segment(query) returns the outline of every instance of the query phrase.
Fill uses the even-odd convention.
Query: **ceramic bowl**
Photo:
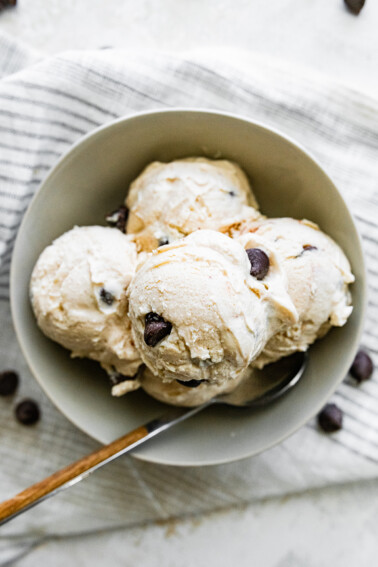
[[[319,164],[305,149],[281,133],[246,118],[219,112],[179,109],[144,113],[117,120],[92,132],[82,139],[57,163],[36,194],[21,224],[14,250],[11,273],[11,301],[14,323],[21,348],[36,379],[59,410],[79,428],[102,443],[107,443],[163,412],[166,407],[139,391],[122,398],[111,398],[107,377],[96,363],[84,360],[71,359],[68,352],[45,337],[38,328],[30,306],[28,288],[31,272],[40,253],[54,239],[75,225],[104,224],[104,215],[123,202],[130,182],[153,160],[167,161],[188,156],[233,159],[244,169],[251,181],[262,212],[269,216],[305,217],[315,222],[341,245],[350,260],[356,280],[352,287],[354,311],[345,327],[335,329],[311,347],[308,367],[298,385],[286,395],[271,405],[258,410],[238,409],[219,406],[210,408],[135,450],[133,456],[155,463],[192,466],[225,463],[254,455],[275,445],[297,430],[317,413],[346,375],[359,343],[365,308],[365,271],[360,239],[350,212],[336,187]]]

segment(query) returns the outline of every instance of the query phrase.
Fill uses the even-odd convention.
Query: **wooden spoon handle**
[[[0,525],[4,524],[22,512],[28,509],[56,493],[77,483],[98,468],[126,453],[152,437],[196,413],[203,407],[199,406],[195,408],[172,408],[165,415],[146,424],[134,430],[105,446],[60,470],[48,477],[34,484],[10,499],[0,503]]]

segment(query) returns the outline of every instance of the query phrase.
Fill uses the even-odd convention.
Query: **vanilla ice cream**
[[[146,393],[158,400],[164,403],[177,406],[191,407],[200,405],[219,395],[228,393],[234,390],[244,378],[244,373],[239,374],[235,379],[229,380],[225,380],[218,384],[206,380],[197,383],[185,382],[176,380],[168,382],[162,381],[159,376],[155,375],[146,367],[141,375],[140,380],[141,386]]]
[[[221,233],[209,230],[199,230],[183,239],[153,251],[139,268],[129,288],[129,311],[135,342],[143,361],[151,371],[164,382],[181,381],[204,381],[219,385],[236,379],[240,374],[261,351],[272,331],[271,321],[276,321],[270,312],[272,304],[263,281],[259,281],[250,274],[251,266],[247,254],[240,244]],[[282,289],[280,306],[282,318],[292,321],[296,316],[296,311],[288,297]]]
[[[206,228],[225,232],[240,219],[248,218],[251,222],[260,216],[257,210],[257,204],[246,176],[239,166],[227,160],[211,160],[203,158],[189,158],[166,163],[154,162],[147,166],[137,179],[132,183],[125,203],[130,210],[127,225],[127,233],[133,234],[139,250],[151,251],[161,245],[168,244],[197,230]]]
[[[100,362],[102,367],[111,375],[118,373],[125,376],[133,376],[142,362],[135,347],[131,333],[131,325],[127,314],[128,306],[126,291],[134,275],[137,261],[136,245],[128,237],[116,229],[97,226],[76,227],[58,238],[42,252],[33,271],[30,285],[31,301],[38,324],[45,335],[72,351],[72,357],[87,357]],[[116,385],[114,393],[133,389],[138,385],[131,380],[127,380],[124,386]]]
[[[324,336],[331,327],[344,325],[352,311],[351,298],[348,285],[354,281],[348,260],[339,246],[329,237],[322,232],[317,225],[306,220],[297,220],[289,218],[266,219],[255,226],[252,232],[240,236],[237,240],[245,248],[258,247],[266,250],[269,255],[275,254],[279,265],[287,278],[288,292],[298,314],[298,322],[285,324],[269,339],[261,354],[254,363],[258,367],[298,351],[304,351],[318,338]]]
[[[35,266],[30,283],[31,300],[38,324],[46,335],[71,351],[73,357],[87,357],[99,362],[112,379],[112,395],[120,396],[141,387],[154,398],[173,405],[192,406],[202,404],[217,395],[230,392],[243,380],[252,379],[253,370],[297,351],[304,351],[333,326],[343,326],[352,312],[349,286],[354,280],[348,260],[339,246],[313,223],[289,218],[268,219],[261,215],[247,178],[239,166],[230,161],[199,158],[185,158],[168,163],[152,162],[132,183],[124,206],[107,218],[116,228],[95,226],[77,227],[62,235],[43,251]]]

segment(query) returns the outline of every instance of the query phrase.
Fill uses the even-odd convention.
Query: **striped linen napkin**
[[[18,226],[32,196],[54,163],[72,144],[89,131],[120,116],[147,109],[179,106],[202,107],[238,112],[276,127],[299,141],[316,156],[339,187],[354,214],[363,238],[370,280],[370,301],[363,342],[378,363],[378,251],[378,101],[339,85],[330,84],[319,77],[299,75],[270,60],[255,58],[246,53],[225,50],[192,52],[179,55],[111,49],[68,52],[45,59],[0,35],[0,340],[1,367],[17,369],[23,379],[15,400],[0,399],[0,498],[4,499],[70,462],[97,448],[97,444],[75,428],[52,406],[33,379],[19,350],[11,322],[8,285],[11,257]],[[311,421],[282,444],[256,457],[227,465],[199,468],[178,468],[145,463],[128,456],[103,468],[84,482],[39,506],[3,528],[0,537],[0,552],[21,554],[48,538],[146,522],[199,513],[264,498],[349,481],[378,477],[378,380],[376,376],[357,387],[347,379],[332,398],[345,412],[343,430],[331,436],[319,433],[315,421]],[[29,428],[19,425],[12,417],[13,405],[19,398],[33,396],[41,405],[43,418],[38,425]]]

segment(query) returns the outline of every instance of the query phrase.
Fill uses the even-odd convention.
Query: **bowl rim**
[[[360,342],[365,320],[367,305],[367,276],[365,256],[361,236],[351,211],[339,189],[318,159],[304,146],[290,135],[259,120],[255,120],[243,114],[203,107],[199,108],[191,107],[174,107],[163,109],[149,109],[124,115],[97,127],[75,141],[61,157],[56,162],[38,187],[29,203],[18,228],[13,251],[10,269],[10,304],[12,321],[20,349],[35,380],[58,411],[74,426],[89,437],[102,444],[105,443],[90,433],[64,410],[58,401],[50,393],[40,379],[32,361],[26,350],[22,337],[21,325],[15,314],[16,293],[15,288],[15,259],[18,255],[20,236],[30,214],[34,203],[44,190],[50,180],[79,147],[86,144],[89,140],[125,122],[148,116],[180,113],[189,114],[210,115],[229,118],[255,126],[274,134],[310,159],[321,171],[333,187],[344,204],[349,223],[354,227],[363,277],[361,282],[362,305],[353,343],[353,347],[345,357],[338,381],[330,386],[320,402],[313,405],[311,413],[299,421],[287,431],[259,450],[234,457],[201,462],[167,460],[139,453],[138,449],[129,453],[132,457],[148,463],[170,466],[185,467],[209,466],[225,464],[243,460],[266,451],[278,445],[291,436],[300,429],[317,414],[335,391],[347,374]]]

